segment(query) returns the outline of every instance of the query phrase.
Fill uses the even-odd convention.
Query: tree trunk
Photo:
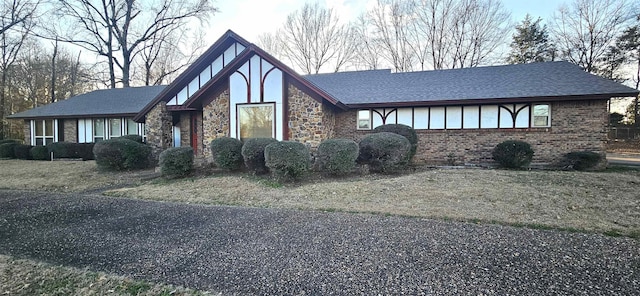
[[[50,93],[50,103],[54,103],[56,101],[56,97],[55,93],[56,89],[56,60],[57,56],[58,44],[57,39],[56,39],[54,44],[52,57],[51,72],[51,83],[50,88],[51,86]]]

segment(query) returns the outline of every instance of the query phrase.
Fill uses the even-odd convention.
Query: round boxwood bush
[[[222,169],[229,170],[238,170],[243,164],[243,160],[241,151],[242,149],[242,142],[238,139],[226,137],[221,137],[215,139],[211,141],[211,149],[214,163],[218,167]]]
[[[134,141],[139,143],[143,143],[143,139],[142,136],[138,135],[124,135],[119,138],[124,139],[126,139]]]
[[[407,138],[398,134],[389,132],[381,132],[368,135],[363,138],[359,144],[359,155],[358,159],[361,163],[365,163],[369,164],[370,171],[381,173],[393,173],[405,170],[409,160],[411,145]]]
[[[321,142],[318,148],[316,162],[319,170],[324,171],[330,174],[335,175],[347,174],[353,171],[356,165],[356,161],[359,155],[359,146],[355,141],[347,139],[329,139]]]
[[[159,164],[161,171],[162,176],[170,178],[182,177],[187,175],[191,172],[193,168],[194,158],[194,153],[193,148],[189,147],[175,147],[163,151],[159,156]]]
[[[281,142],[275,142],[270,144],[265,147],[264,156],[265,154],[265,163],[275,178],[282,180],[296,180],[300,178],[308,171],[310,163],[310,153],[306,146],[302,143],[290,141],[283,141]]]
[[[493,158],[501,167],[508,168],[521,168],[529,165],[532,160],[534,153],[531,147],[527,142],[515,140],[507,140],[497,145],[494,149],[492,153]]]
[[[102,141],[99,142],[94,145],[93,151],[98,167],[102,169],[113,170],[127,170],[140,169],[148,167],[151,153],[151,149],[149,146],[127,139],[116,138]]]
[[[416,131],[411,127],[406,125],[400,124],[386,124],[376,127],[374,130],[375,133],[384,132],[389,132],[401,135],[408,139],[411,145],[409,156],[409,162],[416,153],[417,148],[418,144],[418,137]]]
[[[602,159],[601,155],[595,152],[589,151],[577,151],[575,152],[571,152],[564,155],[566,166],[574,169],[579,171],[590,170],[594,168],[599,164]]]
[[[242,147],[241,152],[245,165],[249,170],[255,174],[260,174],[267,173],[268,169],[265,164],[264,150],[266,146],[273,143],[278,142],[276,139],[270,138],[250,138],[245,141]]]
[[[20,159],[28,160],[32,158],[31,157],[30,151],[33,146],[29,145],[18,144],[13,147],[14,151],[15,158]]]
[[[0,144],[0,158],[15,158],[14,147],[19,144],[16,142],[7,141],[9,142],[3,143],[5,144]]]
[[[50,155],[46,146],[35,146],[30,149],[30,154],[32,159],[35,160],[50,160]]]

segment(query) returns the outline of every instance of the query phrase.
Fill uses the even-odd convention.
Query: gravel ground
[[[99,196],[0,190],[0,252],[9,255],[117,274],[130,277],[235,295],[372,295],[376,294],[445,295],[636,295],[640,289],[640,243],[633,239],[608,237],[601,235],[540,230],[376,215],[193,205],[112,198]]]

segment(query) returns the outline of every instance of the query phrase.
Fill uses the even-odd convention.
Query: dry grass
[[[320,182],[306,182],[300,185],[280,187],[271,182],[244,175],[216,176],[175,181],[155,181],[133,188],[126,188],[109,191],[108,195],[146,199],[194,203],[339,211],[375,213],[470,221],[479,221],[545,228],[556,228],[640,237],[640,172],[633,170],[613,172],[516,171],[475,169],[461,169],[453,170],[435,169],[412,174],[392,177],[380,176],[365,176],[343,180],[331,179]]]
[[[7,295],[212,295],[212,294],[170,285],[150,283],[143,281],[134,280],[119,276],[67,267],[58,266],[21,259],[16,259],[8,256],[0,255],[0,295]]]
[[[140,181],[140,179],[153,173],[153,169],[133,172],[102,172],[98,170],[95,161],[52,161],[0,160],[0,188],[7,189],[15,189],[38,190],[69,192],[77,192],[93,190],[100,188],[130,184]]]

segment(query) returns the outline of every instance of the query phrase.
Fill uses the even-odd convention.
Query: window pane
[[[272,105],[258,105],[256,106],[239,106],[239,108],[240,138],[242,140],[250,138],[266,138],[273,137],[273,118],[274,112]]]
[[[44,126],[44,121],[40,120],[36,120],[35,123],[35,135],[38,137],[44,136],[44,129],[43,124]]]
[[[370,123],[370,111],[368,110],[359,110],[358,113],[358,129],[369,129],[371,128]]]
[[[121,121],[118,117],[118,119],[112,119],[109,119],[110,129],[110,136],[113,137],[118,137],[122,135],[121,128]]]
[[[43,144],[43,138],[36,138],[36,142],[35,140],[36,146],[42,146]]]
[[[54,142],[54,139],[52,138],[45,138],[45,145],[48,145]]]
[[[94,122],[94,138],[100,138],[104,137],[104,121],[101,119],[95,119]]]
[[[131,119],[127,119],[127,134],[132,135],[137,135],[137,123]]]
[[[54,135],[54,121],[52,120],[45,120],[45,136],[49,137],[53,137]]]
[[[533,125],[536,127],[545,127],[549,126],[549,105],[535,105],[533,109],[534,118],[533,119]]]

